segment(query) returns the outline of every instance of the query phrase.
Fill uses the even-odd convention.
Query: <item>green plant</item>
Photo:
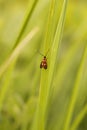
[[[87,105],[86,100],[87,96],[87,86],[86,88],[87,80],[86,58],[87,56],[87,28],[86,24],[87,24],[86,12],[87,12],[86,4],[83,0],[78,2],[65,0],[60,1],[56,0],[40,0],[42,1],[35,0],[23,1],[12,1],[8,0],[8,5],[5,0],[0,2],[0,66],[0,130],[6,130],[8,127],[8,130],[64,130],[87,130],[86,120],[87,122],[86,112],[87,114]],[[38,49],[44,56],[47,52],[47,63],[48,67],[47,70],[39,68],[41,62],[43,58],[42,56],[38,54]],[[68,5],[67,14],[66,12],[67,4]],[[66,15],[66,20],[64,19]]]

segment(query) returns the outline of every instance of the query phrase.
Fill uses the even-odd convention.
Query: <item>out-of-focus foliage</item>
[[[0,112],[0,130],[29,130],[34,119],[35,112],[38,98],[40,79],[41,70],[39,69],[39,65],[41,61],[42,57],[39,55],[38,51],[44,54],[43,45],[46,30],[47,20],[49,9],[49,0],[39,0],[32,15],[30,20],[22,37],[22,40],[35,26],[39,26],[40,31],[36,37],[32,39],[31,43],[26,47],[24,49],[20,55],[17,61],[9,83],[9,88],[5,96],[6,96],[4,101],[2,110]],[[54,74],[53,85],[54,90],[51,96],[50,106],[49,109],[46,127],[46,130],[61,130],[64,123],[68,107],[69,100],[71,96],[76,77],[82,56],[87,40],[87,1],[85,0],[75,1],[77,0],[69,0],[68,6],[62,41],[57,58],[55,70]],[[20,28],[26,12],[28,5],[30,4],[28,0],[0,0],[0,65],[3,65],[4,61],[8,58],[11,52],[14,45],[14,41],[16,38]],[[71,123],[71,127],[74,121],[87,103],[87,61],[85,61],[84,68],[84,72],[78,92],[78,94],[72,119]],[[76,130],[87,130],[87,116],[86,114]],[[5,80],[5,72],[0,79],[0,91],[2,88]],[[59,2],[59,6],[57,16],[59,19],[61,7],[61,2]],[[48,56],[49,59],[49,53]]]

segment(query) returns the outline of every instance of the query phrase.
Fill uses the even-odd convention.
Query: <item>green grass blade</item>
[[[6,70],[15,58],[18,57],[18,56],[20,53],[29,42],[30,40],[31,42],[31,40],[37,33],[39,29],[38,28],[37,26],[36,28],[32,29],[32,31],[22,40],[23,41],[19,43],[19,44],[14,50],[11,55],[0,68],[0,78]]]
[[[55,67],[56,58],[58,50],[59,45],[62,35],[63,27],[65,19],[66,10],[67,4],[67,0],[64,0],[64,1],[61,14],[58,24],[54,39],[51,51],[50,50],[51,56],[49,58],[50,62],[47,70],[42,70],[41,75],[40,89],[39,94],[38,108],[37,113],[35,120],[35,122],[33,126],[33,130],[44,130],[45,128],[45,124],[47,108],[48,105],[50,92],[52,80],[53,78],[53,74]],[[46,41],[48,40],[49,42],[50,40],[47,39]],[[50,36],[48,38],[51,39]],[[48,42],[49,44],[47,45],[50,45],[50,43]],[[44,43],[46,44],[48,43]]]
[[[46,94],[46,90],[47,92],[46,85],[44,86],[44,83],[46,84],[47,83],[43,81],[46,81],[47,79],[47,75],[46,77],[48,70],[46,71],[42,70],[41,74],[40,89],[39,94],[39,98],[38,105],[35,118],[32,128],[32,130],[44,130],[45,128],[45,113],[46,115],[45,110],[46,112],[45,108],[45,104],[46,98],[45,100]],[[53,33],[54,29],[52,32],[51,28],[52,30],[53,16],[54,15],[53,12],[54,14],[55,0],[51,0],[51,4],[50,6],[48,19],[45,38],[44,51],[44,53],[45,55],[48,50],[50,46],[50,42],[51,42],[53,35]]]
[[[26,14],[23,22],[22,23],[22,24],[17,37],[15,41],[13,49],[16,48],[17,44],[18,45],[21,38],[25,30],[30,18],[31,18],[33,12],[35,7],[36,7],[36,5],[38,1],[39,0],[33,0],[29,1],[29,6],[26,12]]]
[[[2,109],[3,103],[8,90],[9,90],[9,81],[10,81],[13,70],[14,66],[14,62],[12,63],[11,64],[9,68],[8,68],[5,74],[5,77],[4,82],[1,89],[0,94],[0,112]]]
[[[9,83],[11,76],[12,73],[16,62],[19,55],[24,48],[29,42],[30,44],[31,39],[37,34],[38,30],[37,26],[36,28],[35,28],[24,38],[22,42],[20,42],[20,43],[14,50],[11,55],[7,60],[0,68],[0,79],[2,75],[5,75],[5,79],[4,83],[0,92],[0,111],[2,109],[3,103],[4,100],[7,92],[9,88]],[[4,72],[7,70],[6,75]]]
[[[58,53],[58,50],[60,42],[62,37],[62,33],[64,24],[66,12],[67,4],[68,0],[64,0],[64,1],[61,14],[58,24],[54,39],[53,44],[51,49],[50,62],[49,70],[49,74],[48,79],[49,77],[49,84],[48,82],[49,86],[51,86],[52,81],[53,77],[53,75],[55,67],[56,57]]]
[[[29,1],[29,6],[26,12],[26,14],[23,22],[22,23],[22,24],[17,37],[14,43],[14,47],[13,48],[12,53],[5,63],[0,67],[0,79],[1,77],[6,70],[7,70],[6,75],[6,77],[2,88],[0,94],[0,110],[1,110],[5,96],[8,89],[9,83],[11,76],[11,74],[15,65],[17,58],[19,54],[23,48],[26,44],[26,43],[30,42],[27,40],[31,40],[34,32],[30,32],[33,33],[31,34],[30,34],[25,38],[23,42],[19,42],[23,34],[23,33],[25,30],[30,18],[31,18],[33,12],[36,5],[38,1],[39,0],[31,0],[33,1]],[[21,44],[18,46],[16,45]],[[29,39],[28,39],[29,37],[31,38]],[[37,28],[36,30],[38,30]],[[32,35],[32,36],[30,36],[31,35]]]
[[[80,85],[83,73],[84,63],[86,59],[87,55],[87,44],[86,47],[85,47],[83,55],[81,61],[78,72],[76,79],[75,84],[73,88],[73,90],[69,104],[66,117],[64,124],[64,126],[63,130],[69,130],[70,129],[70,125],[73,113],[73,112],[75,105],[78,94],[78,90]]]
[[[65,55],[61,63],[61,67],[60,65],[57,71],[57,76],[55,77],[55,81],[56,83],[57,79],[59,79],[58,86],[55,87],[54,92],[54,99],[56,94],[57,95],[61,88],[61,83],[62,85],[63,80],[65,77],[68,70],[72,64],[70,64],[71,59],[72,59],[72,63],[73,62],[75,58],[74,59],[75,55],[79,54],[78,53],[78,49],[79,51],[81,47],[82,49],[83,45],[84,47],[86,43],[82,41],[85,41],[85,35],[87,34],[87,30],[85,29],[82,34],[83,35],[79,35],[79,38],[76,38],[79,40],[75,40],[71,43],[73,43],[70,47],[66,54]],[[81,31],[80,29],[79,31]]]
[[[66,12],[67,6],[68,1],[66,0],[64,0],[64,1],[61,13],[57,28],[54,39],[53,44],[51,50],[50,61],[48,73],[48,76],[47,79],[48,77],[47,84],[46,88],[47,86],[46,90],[47,88],[46,92],[47,91],[45,94],[45,109],[46,109],[49,99],[49,98],[51,91],[50,91],[52,86],[53,76],[55,68],[56,58],[56,57],[58,53],[60,41],[61,41],[63,28],[65,19]],[[44,81],[46,81],[45,79]]]
[[[71,130],[76,130],[80,123],[86,115],[87,113],[87,103],[85,106],[77,116],[72,125],[70,129]]]
[[[54,20],[55,20],[54,16],[55,10],[55,6],[56,0],[52,0],[50,6],[48,19],[47,24],[46,30],[45,41],[44,45],[45,55],[47,52],[49,48],[50,50],[50,47],[52,43],[54,32],[55,31],[54,28],[54,23],[55,25]]]

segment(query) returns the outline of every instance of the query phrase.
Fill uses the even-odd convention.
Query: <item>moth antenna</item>
[[[47,51],[45,56],[47,56],[47,54],[48,54],[50,47]]]
[[[39,50],[38,52],[40,55],[44,56]]]

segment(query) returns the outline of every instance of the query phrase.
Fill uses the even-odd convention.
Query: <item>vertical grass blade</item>
[[[72,125],[70,129],[71,130],[76,130],[80,123],[86,115],[87,113],[87,103],[84,108],[83,108],[79,114],[79,116],[78,114]]]
[[[0,112],[2,109],[4,100],[9,89],[9,81],[11,80],[11,76],[13,71],[14,66],[12,62],[9,68],[8,66],[7,72],[6,70],[4,82],[1,89],[0,94]]]
[[[30,18],[31,18],[33,12],[36,5],[38,1],[39,0],[33,0],[29,1],[29,6],[26,12],[25,17],[23,21],[20,29],[17,37],[15,41],[13,49],[16,48],[16,47],[20,40],[23,34],[23,33],[25,30]]]
[[[55,82],[57,81],[57,78],[59,78],[58,85],[59,87],[55,87],[55,89],[54,89],[54,99],[56,94],[57,95],[61,88],[61,84],[62,84],[63,80],[65,78],[67,72],[71,65],[70,63],[70,60],[72,59],[72,62],[74,61],[75,58],[74,57],[75,57],[75,55],[77,55],[78,54],[78,50],[80,50],[80,48],[81,48],[85,46],[86,43],[84,42],[85,41],[85,35],[87,34],[87,28],[84,28],[83,31],[82,31],[82,26],[83,24],[79,28],[76,32],[73,37],[72,43],[68,51],[67,52],[64,56],[63,60],[62,59],[61,66],[59,66],[57,74],[58,76],[55,77]],[[82,31],[82,33],[81,34],[78,34],[78,32],[81,32]],[[78,36],[76,37],[76,34],[78,34]],[[78,40],[77,40],[78,39]]]
[[[54,31],[54,18],[55,20],[54,15],[55,10],[54,12],[55,9],[55,6],[56,0],[51,0],[51,5],[50,6],[48,18],[46,30],[45,40],[44,45],[45,55],[47,52],[49,48],[50,50],[50,47],[52,43]]]
[[[63,29],[65,18],[67,6],[68,0],[64,0],[62,9],[59,21],[57,27],[57,28],[54,39],[53,44],[51,50],[50,60],[49,73],[48,77],[49,81],[48,79],[48,84],[49,88],[48,86],[49,89],[52,83],[53,75],[55,67],[56,59],[58,53],[60,41],[61,41]]]
[[[48,69],[46,70],[42,69],[41,72],[41,78],[40,87],[39,96],[38,107],[36,115],[35,121],[33,125],[33,129],[31,130],[45,130],[46,124],[47,107],[49,102],[49,98],[51,86],[52,85],[53,75],[55,67],[56,58],[58,51],[59,44],[61,40],[63,28],[64,24],[66,11],[67,5],[67,0],[64,0],[62,9],[59,21],[57,27],[55,35],[53,42],[52,49],[51,47],[50,53],[51,55],[49,56],[49,60],[48,64],[49,62]],[[51,40],[51,36],[46,37],[50,39],[45,40],[49,42],[44,44],[46,48],[46,44],[49,45],[50,45],[49,41]],[[51,4],[53,4],[53,0],[51,2]],[[51,7],[53,7],[52,5]],[[52,24],[51,25],[52,27]]]
[[[47,85],[46,79],[47,81],[47,76],[48,70],[42,70],[41,73],[40,89],[39,92],[39,99],[36,113],[34,122],[32,126],[32,130],[45,130],[45,122],[46,124],[45,120],[46,122],[45,118],[46,114],[46,109],[45,104],[47,92],[47,87],[46,83]],[[44,49],[44,53],[45,55],[48,50],[50,46],[51,41],[53,36],[52,25],[53,21],[53,17],[55,5],[55,0],[51,0],[50,6],[48,19],[47,24],[45,39]]]
[[[77,98],[78,94],[78,90],[80,85],[83,73],[84,65],[84,63],[87,57],[87,44],[86,47],[85,47],[83,55],[81,61],[78,71],[78,72],[75,83],[73,89],[71,97],[67,111],[66,120],[65,118],[64,126],[63,130],[69,130],[70,129],[70,125],[73,113],[73,112]]]

